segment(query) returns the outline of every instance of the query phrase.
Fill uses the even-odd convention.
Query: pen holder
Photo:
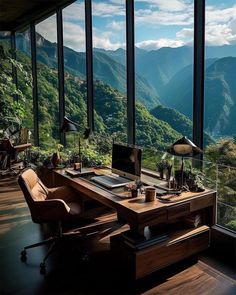
[[[155,200],[156,194],[156,189],[153,187],[146,187],[145,192],[145,201],[147,202],[151,202]]]

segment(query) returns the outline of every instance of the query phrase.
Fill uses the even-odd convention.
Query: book
[[[186,225],[190,227],[192,227],[197,228],[200,224],[201,226],[202,220],[202,218],[200,213],[196,214],[191,214],[182,218],[182,222]]]
[[[136,250],[141,250],[146,248],[157,244],[163,242],[168,239],[168,235],[162,235],[160,236],[152,239],[141,241],[143,242],[133,243],[127,240],[124,240],[124,243],[132,248]]]
[[[129,230],[130,231],[123,232],[122,235],[124,242],[131,247],[138,250],[143,249],[147,247],[151,246],[164,241],[168,239],[168,234],[166,233],[161,233],[153,235],[148,234],[147,236],[139,234],[137,232]]]

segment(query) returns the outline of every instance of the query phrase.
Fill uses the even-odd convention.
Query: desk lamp
[[[71,120],[67,117],[65,115],[61,129],[61,132],[78,132],[77,126],[79,125],[75,122]],[[79,172],[81,172],[82,166],[81,148],[81,144],[80,137],[79,138],[79,162],[80,160]],[[90,128],[86,128],[83,134],[83,139],[88,139],[89,135],[90,137],[91,130]],[[75,146],[75,136],[74,138],[74,148]]]
[[[180,187],[182,191],[183,188],[183,183],[184,165],[184,157],[192,157],[201,153],[203,153],[203,151],[198,147],[190,140],[186,137],[185,136],[183,137],[172,144],[167,150],[170,154],[177,156],[181,156],[182,157],[181,172],[181,183]]]

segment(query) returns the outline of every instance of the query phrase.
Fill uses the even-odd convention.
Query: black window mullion
[[[85,19],[86,41],[86,66],[87,88],[87,116],[88,126],[92,129],[90,130],[94,130],[94,100],[93,93],[94,95],[93,86],[93,53],[92,32],[92,5],[91,0],[84,0],[85,2]]]
[[[205,0],[195,0],[194,3],[194,73],[193,80],[194,78],[193,85],[193,142],[202,149],[204,145],[203,141],[204,121],[204,71],[205,37]]]
[[[63,39],[63,30],[62,15],[62,11],[63,10],[59,9],[56,14],[57,18],[57,48],[58,68],[58,84],[59,104],[59,130],[62,125],[65,114],[65,103],[64,92],[65,94],[64,87],[64,60]],[[66,143],[65,133],[64,132],[60,132],[60,140],[61,144],[65,145]]]
[[[135,60],[134,27],[134,0],[126,0],[126,48],[127,46],[126,53],[127,78],[127,126],[128,140],[128,144],[135,145]]]

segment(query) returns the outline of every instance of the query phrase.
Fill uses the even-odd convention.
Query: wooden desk
[[[124,240],[122,234],[112,237],[111,242],[111,250],[117,259],[117,263],[123,264],[125,269],[129,268],[129,273],[135,279],[140,278],[151,272],[206,249],[209,245],[210,239],[210,226],[215,224],[216,191],[206,190],[200,193],[185,192],[178,196],[169,197],[170,201],[161,201],[157,199],[153,202],[145,202],[144,195],[140,195],[136,198],[132,198],[124,199],[116,195],[117,191],[113,192],[104,189],[91,182],[86,181],[82,178],[72,178],[61,170],[54,172],[55,181],[57,185],[70,185],[82,194],[116,210],[119,218],[128,223],[131,229],[139,234],[144,234],[145,227],[157,226],[177,223],[182,217],[187,216],[195,212],[200,212],[202,220],[201,225],[197,228],[181,228],[169,233],[169,238],[165,241],[141,250],[129,246]],[[143,174],[142,181],[149,183],[156,183],[157,179]],[[107,173],[105,170],[94,170],[95,174]],[[123,193],[119,191],[119,196]],[[129,260],[129,266],[126,265]]]

